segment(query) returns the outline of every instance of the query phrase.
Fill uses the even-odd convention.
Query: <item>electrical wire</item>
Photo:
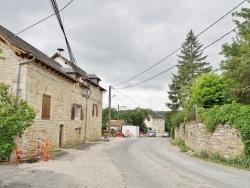
[[[35,26],[36,25],[37,25],[42,22],[55,15],[57,13],[53,13],[55,14],[52,14],[49,16],[43,19],[28,27],[15,34],[16,35],[17,35]],[[66,4],[63,8],[59,10],[59,12],[63,11],[67,6],[71,4],[74,0],[72,0],[67,4]]]
[[[130,100],[140,105],[140,106],[144,106],[142,107],[149,108],[147,107],[146,106],[141,104],[134,100],[128,97],[124,94],[114,88],[110,87],[113,89],[117,92],[119,93]]]
[[[76,61],[74,57],[73,52],[67,38],[66,34],[62,21],[60,14],[60,12],[57,5],[56,0],[50,0],[51,5],[54,11],[57,18],[59,24],[62,31],[63,32],[67,47],[70,59],[71,63],[72,61],[72,66],[75,72],[79,72],[77,70],[76,64]]]
[[[165,57],[161,60],[156,63],[148,68],[142,72],[129,79],[125,81],[115,85],[114,87],[121,85],[130,81],[145,73],[146,72],[159,64],[165,60],[170,57],[177,52],[182,48],[182,46],[180,47]],[[211,28],[213,26],[224,18],[237,8],[245,2],[248,0],[245,0],[243,1],[235,7],[220,18],[216,21],[201,32],[195,37],[197,37],[201,35]]]
[[[208,48],[214,44],[219,41],[226,36],[233,32],[240,27],[249,21],[249,19],[247,20],[241,24],[239,25],[238,26],[227,33],[225,34],[221,37],[216,40],[205,47],[199,51],[197,52],[201,52]],[[136,84],[131,85],[126,87],[120,88],[115,88],[118,89],[124,89],[136,86],[146,82],[154,78],[159,76],[164,73],[172,69],[178,65],[175,65],[171,67],[158,74],[143,81]]]

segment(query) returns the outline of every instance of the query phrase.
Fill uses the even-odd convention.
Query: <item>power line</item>
[[[134,100],[128,97],[124,94],[112,87],[112,89],[119,93],[130,100],[146,108],[149,108],[147,107],[146,106],[141,104]]]
[[[73,52],[67,38],[66,34],[62,21],[60,14],[60,12],[57,5],[56,0],[50,0],[51,5],[54,11],[57,18],[59,24],[64,35],[64,36],[66,43],[70,59],[71,63],[72,61],[72,66],[75,72],[77,72],[76,61],[74,57]]]
[[[55,15],[57,13],[53,13],[55,14],[52,14],[49,16],[45,18],[30,26],[26,28],[15,34],[16,35],[17,35],[29,29],[42,22]],[[72,0],[67,4],[60,10],[58,11],[60,12],[64,10],[67,6],[71,4],[74,0]]]
[[[130,81],[135,78],[136,78],[146,72],[162,62],[177,52],[182,48],[182,46],[180,47],[171,53],[167,56],[165,57],[161,60],[156,63],[142,72],[129,79],[114,86],[115,87],[123,84],[128,82],[129,81]],[[197,37],[201,35],[208,30],[213,26],[220,21],[229,14],[241,5],[246,1],[248,0],[245,0],[243,1],[235,7],[220,18],[216,21],[201,32],[197,35]]]
[[[225,34],[221,37],[208,45],[199,51],[197,52],[201,52],[203,51],[214,44],[219,41],[226,36],[233,32],[240,27],[249,21],[249,19],[247,20],[238,26],[227,33]],[[178,65],[175,65],[171,67],[158,74],[143,81],[136,84],[121,88],[115,88],[118,89],[124,89],[136,86],[137,85],[139,85],[148,81],[154,78],[159,76],[164,73],[172,69]]]

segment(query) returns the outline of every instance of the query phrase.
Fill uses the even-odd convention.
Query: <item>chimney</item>
[[[60,48],[57,49],[60,55],[63,56],[63,53],[64,49]]]

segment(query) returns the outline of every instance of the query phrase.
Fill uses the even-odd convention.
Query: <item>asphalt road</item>
[[[170,139],[162,138],[139,138],[137,139],[128,139],[118,145],[109,152],[114,164],[122,173],[123,178],[127,188],[166,188],[170,187],[173,188],[177,187],[194,188],[199,187],[206,188],[210,187],[227,188],[233,187],[238,188],[250,188],[250,172],[223,166],[221,165],[215,164],[191,157],[178,151],[175,147],[170,144]]]

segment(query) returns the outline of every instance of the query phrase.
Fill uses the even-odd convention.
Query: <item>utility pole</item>
[[[120,123],[119,115],[119,111],[120,107],[123,108],[126,108],[126,106],[120,106],[119,105],[118,103],[118,127],[120,127],[120,129],[121,129],[122,125],[121,127],[119,123]],[[120,131],[121,131],[121,130],[120,130]]]
[[[119,128],[120,130],[119,117],[119,103],[118,106],[118,131],[120,131]]]
[[[110,128],[111,124],[111,85],[109,85],[109,98],[108,109],[109,109],[108,113],[109,111],[108,116],[108,132],[109,136],[111,132]]]

